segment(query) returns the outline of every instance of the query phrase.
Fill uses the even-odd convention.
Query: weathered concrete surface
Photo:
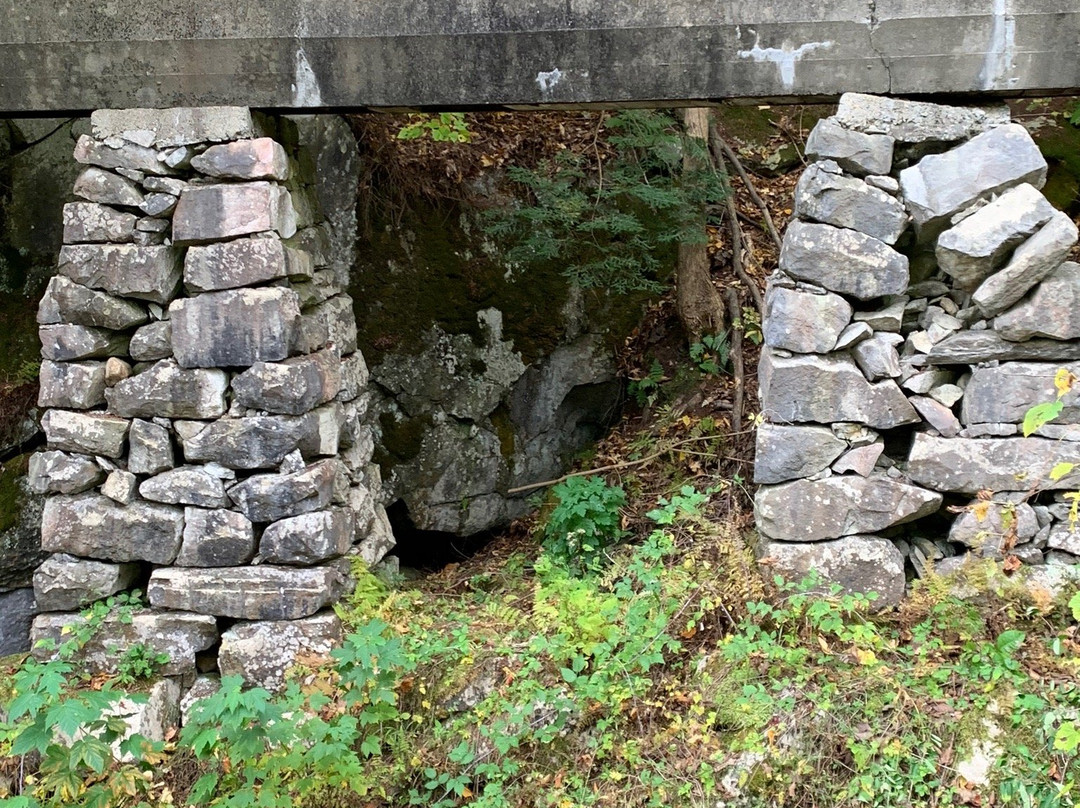
[[[836,95],[846,90],[891,94],[1065,89],[1080,86],[1080,51],[1075,47],[1080,11],[1074,0],[1028,0],[1024,4],[958,3],[953,0],[829,0],[823,3],[679,2],[648,0],[622,5],[599,0],[441,3],[434,0],[394,0],[358,4],[350,0],[304,0],[223,4],[209,0],[132,0],[121,7],[82,0],[42,0],[6,16],[0,31],[0,111],[88,110],[93,108],[233,104],[270,108],[385,106],[468,106]]]

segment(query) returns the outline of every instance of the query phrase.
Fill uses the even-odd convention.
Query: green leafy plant
[[[704,335],[700,341],[691,345],[689,351],[691,360],[695,362],[701,372],[712,375],[719,375],[728,364],[730,356],[730,348],[725,333],[716,335]]]
[[[412,121],[399,130],[397,137],[402,140],[413,140],[421,138],[427,135],[435,142],[445,142],[464,143],[470,141],[471,135],[463,112],[443,112],[432,115],[417,115],[411,116]]]
[[[552,488],[556,503],[543,529],[545,552],[583,570],[594,569],[599,562],[605,548],[616,543],[627,534],[621,526],[620,511],[627,499],[622,487],[609,485],[599,476],[574,476],[561,482]]]
[[[654,404],[660,392],[660,385],[664,378],[664,372],[663,367],[659,361],[654,359],[647,374],[639,379],[633,379],[629,381],[627,388],[629,394],[640,407],[650,406]]]
[[[127,648],[121,655],[117,663],[117,675],[116,680],[119,685],[130,685],[142,680],[150,679],[155,675],[159,668],[169,662],[170,657],[167,653],[157,652],[151,647],[141,643],[136,643]],[[114,647],[113,653],[118,653]]]

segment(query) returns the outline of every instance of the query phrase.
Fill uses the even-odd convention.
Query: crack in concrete
[[[885,69],[888,83],[886,93],[891,95],[893,84],[893,78],[891,65],[885,52],[876,45],[874,37],[877,30],[881,22],[877,13],[876,0],[868,0],[868,18],[867,22],[869,35],[869,45],[871,50],[877,55],[882,66]]]

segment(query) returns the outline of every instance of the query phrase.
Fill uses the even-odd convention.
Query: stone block
[[[838,421],[858,422],[875,428],[886,429],[918,421],[918,416],[898,386],[892,379],[871,384],[851,359],[842,355],[825,356],[811,355],[782,357],[767,348],[762,351],[759,367],[759,389],[767,417],[776,421],[796,423],[811,422],[826,424]]]
[[[84,608],[87,604],[128,588],[133,584],[139,572],[139,566],[133,563],[117,564],[83,559],[65,554],[56,554],[47,559],[34,573],[34,593],[39,612],[74,611]]]
[[[813,475],[827,468],[849,446],[846,442],[835,437],[829,428],[816,426],[792,426],[763,423],[757,428],[754,473],[754,482],[760,484],[774,484]]]
[[[86,134],[80,136],[75,146],[74,155],[76,161],[83,164],[92,165],[107,169],[122,169],[142,172],[146,174],[169,174],[173,170],[161,160],[156,150],[131,142],[124,142],[114,145],[96,139]]]
[[[186,460],[190,462],[215,462],[232,469],[252,469],[273,468],[279,465],[286,456],[306,442],[315,442],[318,425],[315,415],[301,416],[251,416],[236,418],[224,418],[208,423],[178,421],[176,427]]]
[[[1080,529],[1074,528],[1067,522],[1062,522],[1054,525],[1050,532],[1047,543],[1047,548],[1066,552],[1076,556],[1080,556]]]
[[[333,345],[342,355],[353,353],[357,348],[357,329],[352,298],[345,293],[331,298],[309,310],[303,312],[293,345],[294,352],[302,354],[313,353]]]
[[[131,423],[129,434],[129,446],[128,469],[135,474],[153,475],[171,468],[175,465],[174,452],[169,431],[160,425],[144,420],[135,419]]]
[[[22,588],[0,593],[0,612],[5,616],[0,622],[0,657],[25,653],[31,650],[31,627],[37,611],[33,588]]]
[[[160,109],[141,108],[125,109],[98,109],[91,114],[92,135],[101,140],[119,138],[128,139],[137,138],[160,149],[210,142],[223,142],[236,139],[257,137],[262,133],[247,107],[225,106],[207,106]]]
[[[867,477],[835,476],[815,481],[801,480],[774,486],[764,486],[759,489],[754,499],[756,524],[763,536],[780,541],[812,542],[878,531],[934,514],[941,508],[943,499],[940,493],[905,483],[882,474]]]
[[[34,494],[78,494],[93,488],[105,478],[105,473],[93,459],[84,455],[70,454],[60,451],[45,451],[35,453],[30,457],[27,478],[28,486]]]
[[[1065,475],[1057,480],[1050,480],[1050,472],[1059,462],[1075,463],[1075,446],[1071,443],[1035,437],[1027,438],[944,438],[916,432],[906,466],[906,472],[914,482],[939,491],[974,495],[984,489],[997,492],[1014,491],[1028,491],[1034,484],[1044,489],[1065,490],[1080,487],[1080,469]]]
[[[957,436],[961,430],[961,424],[950,408],[931,398],[920,396],[910,396],[909,401],[924,420],[934,429],[944,437],[948,438]]]
[[[295,234],[297,225],[296,215],[289,192],[282,186],[266,182],[254,182],[239,184],[220,184],[188,187],[182,192],[173,217],[173,241],[182,245],[227,239],[257,233],[276,232],[283,238],[289,238]]]
[[[851,320],[852,308],[841,296],[826,292],[821,294],[770,283],[766,292],[765,303],[766,309],[763,323],[764,341],[767,346],[799,353],[826,353],[833,350],[841,333]]]
[[[284,278],[301,278],[313,276],[314,270],[309,254],[285,246],[278,238],[244,238],[221,243],[189,247],[184,264],[184,283],[189,292],[197,293],[253,286]]]
[[[310,616],[337,600],[343,590],[343,579],[336,569],[329,567],[294,568],[261,565],[253,567],[205,569],[195,568],[159,568],[152,573],[147,590],[149,600],[154,607],[198,612],[245,620],[294,620]]]
[[[954,521],[949,532],[948,540],[975,549],[978,555],[1000,559],[1008,547],[1030,541],[1038,531],[1039,527],[1033,508],[1029,504],[975,500]]]
[[[341,507],[327,510],[311,512],[288,518],[270,524],[264,531],[259,544],[259,555],[265,563],[288,565],[310,565],[345,555],[352,545],[355,532],[355,520],[351,512]]]
[[[972,302],[983,316],[989,318],[1006,310],[1018,301],[1036,285],[1060,267],[1078,239],[1078,229],[1067,214],[1058,211],[1042,228],[1017,248],[1006,265],[981,283],[972,296]]]
[[[868,174],[887,175],[891,171],[895,141],[891,136],[880,134],[869,134],[844,127],[834,117],[818,120],[807,139],[805,149],[806,160],[813,161],[831,160],[838,164],[840,168],[855,175],[864,176]]]
[[[173,353],[181,367],[246,367],[258,362],[278,361],[286,358],[298,329],[300,314],[296,292],[282,288],[258,288],[213,292],[175,301],[170,307]]]
[[[860,180],[844,176],[835,162],[816,162],[805,169],[795,189],[794,212],[799,218],[854,230],[876,238],[892,246],[907,228],[908,218],[903,206],[895,197]]]
[[[54,409],[46,412],[41,421],[48,443],[51,448],[113,458],[121,458],[130,422],[125,419],[102,413],[85,413]]]
[[[999,315],[993,320],[993,330],[1004,339],[1012,341],[1023,341],[1035,338],[1047,338],[1057,340],[1080,340],[1080,264],[1066,261],[1035,287],[1028,296],[1010,309]]]
[[[899,334],[879,333],[856,344],[851,350],[852,358],[870,382],[885,378],[897,378],[901,376],[900,361],[896,346],[904,339]]]
[[[981,423],[1022,423],[1027,410],[1038,404],[1055,400],[1057,393],[1054,382],[1056,373],[1063,365],[1052,363],[1009,362],[993,367],[984,366],[974,368],[964,394],[961,414],[965,425]],[[1080,389],[1074,389],[1061,398],[1064,408],[1055,420],[1056,424],[1080,424]],[[1080,363],[1065,366],[1073,373],[1080,373]]]
[[[904,557],[891,541],[874,536],[849,536],[836,540],[817,543],[797,544],[769,541],[762,542],[758,550],[759,560],[770,574],[779,574],[788,581],[798,582],[814,571],[826,586],[838,584],[844,593],[876,593],[874,608],[885,609],[899,604],[905,592]]]
[[[334,399],[340,389],[342,376],[340,359],[336,351],[326,350],[305,356],[288,359],[281,363],[257,363],[234,378],[232,383],[234,400],[244,407],[276,413],[300,415]]]
[[[136,219],[134,214],[118,211],[106,205],[87,202],[64,204],[63,213],[63,239],[66,244],[111,242],[116,243],[130,242],[133,238]]]
[[[43,325],[63,323],[119,330],[125,330],[146,323],[149,318],[145,309],[136,303],[80,285],[61,275],[51,277],[39,308],[38,322]]]
[[[145,561],[157,564],[171,564],[178,552],[183,531],[183,510],[174,507],[136,502],[124,507],[105,497],[91,492],[72,496],[60,495],[46,499],[42,520],[42,549],[51,552],[69,553],[73,555],[116,562]]]
[[[131,418],[151,418],[156,417],[198,419],[208,419],[223,416],[227,409],[225,395],[228,388],[228,376],[224,371],[208,369],[186,369],[178,366],[173,359],[162,360],[135,376],[120,382],[106,391],[106,399],[112,412]]]
[[[964,140],[1010,121],[1010,109],[1003,103],[985,106],[955,106],[859,93],[844,93],[840,99],[835,120],[844,127],[864,132],[885,133],[904,144],[937,143]]]
[[[218,640],[217,624],[213,617],[200,614],[177,612],[165,612],[146,609],[137,611],[132,616],[130,622],[126,622],[118,615],[109,615],[76,657],[87,672],[115,674],[124,650],[138,644],[146,646],[154,652],[166,654],[170,659],[157,671],[163,676],[183,676],[195,673],[195,655],[214,646]],[[39,615],[34,621],[31,635],[34,642],[48,638],[59,644],[66,638],[70,629],[84,622],[86,618],[76,613],[51,613]],[[40,660],[48,660],[55,653],[35,647],[34,656]]]
[[[934,345],[926,360],[933,365],[974,364],[991,361],[1032,361],[1065,362],[1080,361],[1080,343],[1043,339],[1034,339],[1023,342],[1007,341],[992,330],[977,331],[961,331]]]
[[[284,148],[272,138],[263,138],[240,140],[213,146],[191,160],[191,167],[202,174],[216,178],[251,180],[286,180],[289,176],[289,163]]]
[[[284,688],[288,671],[305,659],[315,656],[326,656],[343,641],[343,631],[340,620],[333,614],[322,614],[297,620],[245,622],[237,624],[223,633],[219,657],[219,665],[223,675],[240,675],[248,687],[261,687],[271,692],[278,692]]]
[[[853,472],[863,477],[868,477],[873,471],[884,450],[884,443],[875,443],[850,449],[832,465],[833,473],[842,474]]]
[[[1056,211],[1040,192],[1026,182],[1011,189],[940,235],[935,248],[937,261],[941,269],[955,280],[958,288],[972,291],[1006,261],[1011,251],[1047,223]]]
[[[821,224],[793,221],[786,229],[780,259],[780,268],[792,277],[819,285],[831,291],[865,300],[886,295],[901,294],[907,289],[909,278],[908,259],[881,240],[850,230]]]
[[[82,285],[118,296],[135,298],[163,304],[168,303],[178,291],[182,274],[180,251],[168,246],[143,246],[123,244],[81,244],[64,246],[60,253],[59,273]]]
[[[134,499],[137,488],[137,479],[133,473],[119,469],[115,469],[109,473],[107,478],[101,488],[101,493],[107,497],[122,505],[130,504]]]
[[[244,515],[254,522],[272,522],[306,513],[325,509],[331,503],[338,474],[338,464],[332,461],[322,461],[309,466],[305,471],[289,474],[256,474],[228,489],[229,496]]]
[[[89,409],[105,403],[105,362],[65,362],[59,363],[44,359],[40,366],[38,406],[74,409]]]
[[[903,196],[918,232],[934,236],[947,226],[951,217],[975,203],[1023,183],[1041,188],[1045,181],[1047,164],[1027,130],[1019,124],[1004,124],[991,129],[946,152],[925,157],[916,164],[901,171],[899,177]]]
[[[139,486],[139,494],[146,500],[168,504],[197,506],[203,508],[223,508],[229,505],[222,480],[200,467],[194,466],[186,466],[164,471],[142,482]]]
[[[132,336],[128,350],[132,359],[138,362],[152,362],[172,357],[171,324],[168,320],[149,323],[137,329]]]
[[[117,357],[110,357],[104,364],[104,382],[107,387],[112,387],[124,380],[131,377],[133,370],[131,364]]]
[[[105,358],[115,355],[126,355],[129,347],[129,336],[114,331],[72,324],[52,324],[39,327],[39,338],[42,344],[41,354],[45,359],[55,361],[75,361],[94,358]]]
[[[190,507],[185,510],[185,524],[181,549],[175,561],[175,566],[188,567],[229,567],[246,565],[255,554],[256,542],[252,523],[244,515],[232,510],[218,509],[212,510]]]
[[[142,203],[144,196],[142,192],[134,182],[117,174],[93,166],[84,170],[76,180],[73,189],[74,194],[93,203],[126,207],[137,207]]]

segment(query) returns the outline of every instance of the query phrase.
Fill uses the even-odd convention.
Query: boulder
[[[296,232],[297,218],[288,189],[265,181],[250,183],[189,186],[182,192],[173,217],[173,239],[176,244],[185,245],[227,239],[244,235],[274,231],[283,238],[291,238]]]
[[[114,674],[125,650],[135,645],[146,646],[155,653],[165,654],[170,658],[157,670],[161,676],[185,676],[195,673],[195,655],[210,648],[218,642],[217,622],[213,617],[200,614],[143,609],[133,613],[129,622],[120,614],[109,614],[78,653],[77,658],[86,671]],[[37,641],[48,638],[59,644],[65,640],[71,629],[85,622],[86,618],[76,613],[50,613],[40,615],[34,620],[31,636],[35,645],[34,656],[42,661],[52,658],[55,652],[36,647]]]
[[[38,322],[44,325],[64,323],[117,330],[125,330],[146,323],[149,318],[145,309],[136,303],[99,291],[90,289],[77,283],[62,275],[56,275],[51,278],[39,307]]]
[[[228,376],[224,371],[207,369],[184,369],[174,359],[164,359],[135,376],[120,382],[105,393],[110,410],[125,417],[140,418],[162,417],[171,418],[208,419],[223,416],[227,409],[225,396],[228,386]]]
[[[90,603],[131,587],[139,573],[139,565],[131,563],[117,564],[78,558],[67,554],[56,554],[47,559],[34,574],[34,595],[40,612],[73,611],[81,609]]]
[[[759,371],[759,389],[766,416],[774,420],[793,423],[812,422],[827,424],[838,421],[858,422],[875,428],[885,429],[918,421],[918,416],[898,386],[891,380],[870,384],[851,358],[841,355],[824,356],[810,355],[783,357],[767,348],[761,352]]]
[[[1056,373],[1063,366],[1055,363],[1010,362],[993,367],[975,367],[966,388],[962,406],[962,419],[966,425],[980,423],[1022,423],[1025,415],[1030,408],[1040,403],[1054,401],[1057,396],[1054,382]],[[1080,423],[1080,389],[1074,389],[1061,398],[1064,408],[1054,422],[1059,425]],[[1071,373],[1080,373],[1080,364],[1071,364],[1066,367]]]
[[[273,522],[304,513],[325,509],[331,502],[339,469],[335,461],[323,461],[312,465],[303,471],[290,474],[264,474],[254,475],[231,487],[228,492],[235,505],[253,522]]]
[[[122,456],[129,425],[129,420],[98,412],[86,413],[54,409],[46,412],[41,421],[49,446],[54,449],[117,458]]]
[[[369,569],[381,562],[388,552],[396,546],[396,539],[384,507],[380,504],[374,506],[374,515],[356,549],[357,556],[362,559]]]
[[[261,361],[278,361],[286,358],[298,329],[300,314],[298,299],[294,290],[283,288],[257,288],[212,292],[174,301],[170,308],[172,351],[181,367],[246,367]]]
[[[255,537],[252,523],[242,514],[235,511],[222,509],[208,510],[200,508],[190,507],[185,509],[185,522],[182,546],[174,564],[183,567],[225,567],[246,565],[255,554]]]
[[[136,474],[153,475],[173,467],[175,463],[173,448],[169,431],[161,426],[145,420],[134,419],[129,430],[129,447],[128,470]]]
[[[832,350],[841,334],[850,321],[853,308],[841,296],[826,292],[819,294],[809,291],[785,287],[772,282],[767,289],[765,303],[766,309],[763,323],[764,341],[767,346],[799,353],[826,353]]]
[[[137,362],[152,362],[172,357],[171,330],[171,323],[167,321],[156,321],[143,326],[136,330],[131,339],[129,350],[131,358]]]
[[[902,193],[918,233],[932,237],[947,225],[952,216],[979,201],[1023,183],[1041,188],[1045,181],[1047,164],[1034,141],[1024,127],[1018,124],[1004,124],[993,128],[946,152],[927,156],[914,165],[901,171],[899,177]]]
[[[216,178],[251,180],[287,180],[289,175],[289,163],[284,148],[272,138],[263,138],[235,141],[213,146],[191,160],[191,167],[203,174]]]
[[[831,291],[865,300],[892,294],[902,294],[909,284],[908,259],[883,241],[861,233],[828,225],[793,221],[787,228],[780,257],[780,268],[793,277],[819,285]]]
[[[1004,339],[1012,341],[1023,341],[1035,338],[1047,338],[1057,340],[1080,340],[1080,264],[1073,262],[1065,262],[1038,284],[1026,298],[994,319],[993,330]]]
[[[89,202],[77,202],[64,205],[63,212],[63,239],[66,244],[110,242],[119,243],[132,241],[136,219],[134,214],[118,211],[106,205]]]
[[[39,327],[39,338],[42,344],[41,355],[46,359],[54,361],[74,361],[95,358],[105,358],[115,355],[125,355],[128,351],[129,339],[127,335],[104,329],[72,324],[52,324]]]
[[[1067,552],[1075,556],[1080,556],[1080,528],[1074,527],[1067,522],[1059,522],[1052,527],[1046,546],[1051,549]]]
[[[1080,342],[1065,342],[1048,339],[1034,339],[1023,342],[1007,341],[992,330],[978,331],[961,331],[934,345],[926,360],[932,365],[975,364],[992,361],[1026,361],[1069,362],[1080,361]]]
[[[908,218],[903,206],[895,197],[858,179],[844,176],[835,162],[815,162],[805,169],[795,189],[794,212],[799,218],[858,231],[878,239],[889,245],[894,244],[908,226]]]
[[[800,480],[775,486],[761,486],[755,497],[755,517],[759,532],[768,538],[782,541],[811,542],[882,530],[936,513],[942,505],[942,494],[899,481],[882,474],[867,477],[835,476],[816,481]]]
[[[157,564],[171,564],[179,550],[183,529],[183,510],[169,506],[137,502],[123,506],[104,496],[92,492],[72,496],[62,495],[47,498],[43,512],[41,545],[43,550],[117,562],[145,561]]]
[[[142,202],[144,197],[142,192],[135,183],[126,178],[112,172],[95,167],[91,167],[84,170],[74,182],[73,194],[94,203],[113,206],[138,207]],[[65,241],[72,241],[65,234]]]
[[[59,273],[84,286],[122,297],[131,297],[161,304],[169,303],[179,289],[182,275],[180,250],[167,246],[141,246],[130,244],[78,244],[61,247]]]
[[[862,132],[885,134],[904,144],[938,143],[964,140],[1010,121],[1010,110],[1004,103],[988,106],[963,107],[859,93],[846,93],[841,96],[834,120],[841,126]]]
[[[185,257],[183,275],[185,288],[192,293],[216,291],[256,285],[284,278],[301,278],[313,276],[314,270],[309,254],[285,246],[278,238],[240,238],[233,241],[190,247]]]
[[[288,359],[281,363],[257,363],[234,378],[232,383],[234,400],[244,407],[276,413],[300,415],[334,399],[341,387],[342,377],[341,361],[336,351],[326,350],[305,356]]]
[[[0,593],[0,612],[5,616],[0,622],[0,658],[14,654],[22,654],[31,650],[31,627],[37,612],[33,589],[27,587]]]
[[[1033,287],[1060,267],[1078,239],[1078,229],[1067,214],[1058,212],[1037,232],[1015,250],[1010,261],[1001,269],[984,280],[972,295],[972,301],[983,316],[989,318],[1006,310],[1023,297]]]
[[[869,174],[888,175],[891,170],[895,140],[891,136],[879,134],[868,134],[844,127],[834,118],[824,118],[817,122],[807,139],[805,146],[805,156],[807,160],[816,161],[829,160],[834,161],[845,171],[862,176]]]
[[[1080,469],[1065,475],[1057,480],[1050,480],[1050,472],[1058,463],[1075,462],[1075,449],[1070,443],[1040,438],[944,438],[916,432],[905,469],[912,481],[939,491],[974,495],[982,490],[999,491],[1029,491],[1034,484],[1045,489],[1074,489],[1080,486]]]
[[[791,426],[763,423],[757,427],[754,473],[754,482],[760,484],[774,484],[813,475],[827,468],[849,446],[846,442],[835,437],[829,427],[809,426]]]
[[[27,479],[30,490],[37,494],[77,494],[86,491],[100,483],[105,477],[105,472],[93,459],[84,455],[70,454],[60,451],[46,451],[33,454],[30,458]]]
[[[348,509],[334,508],[327,510],[311,512],[288,518],[270,524],[264,531],[259,544],[259,554],[263,562],[286,565],[309,565],[345,555],[352,545],[356,530],[354,516]]]
[[[331,567],[280,567],[261,565],[253,567],[204,569],[196,568],[158,568],[151,575],[147,591],[151,605],[160,608],[191,611],[244,620],[295,620],[312,615],[338,599],[342,593],[344,581],[338,571]]]
[[[1012,250],[1046,224],[1055,213],[1054,208],[1039,191],[1025,182],[1010,190],[941,234],[936,245],[936,258],[941,269],[953,278],[959,288],[972,291],[1005,262]]]
[[[229,503],[222,480],[199,466],[187,466],[164,471],[142,482],[139,486],[139,494],[146,500],[168,504],[197,506],[203,508],[225,508]]]
[[[103,404],[105,400],[105,362],[65,362],[59,363],[44,359],[40,365],[38,406],[74,409],[88,409]]]
[[[759,562],[773,574],[778,574],[789,581],[798,582],[814,572],[826,587],[834,584],[839,585],[844,593],[876,593],[874,608],[883,609],[898,605],[905,594],[904,557],[891,541],[874,536],[848,536],[837,540],[815,543],[793,544],[763,540],[758,549]]]
[[[261,687],[271,692],[278,692],[284,688],[289,669],[312,656],[329,656],[330,651],[341,644],[343,637],[341,622],[335,614],[322,614],[311,617],[285,621],[264,621],[239,623],[223,633],[219,657],[219,666],[223,675],[240,675],[247,687]]]

